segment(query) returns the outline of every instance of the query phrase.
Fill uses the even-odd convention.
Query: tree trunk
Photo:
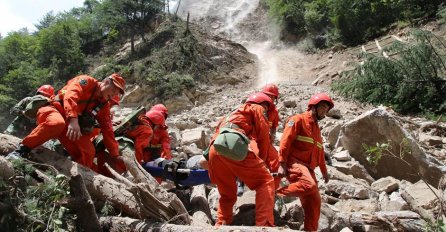
[[[76,213],[77,217],[76,221],[79,227],[86,231],[96,231],[100,232],[102,231],[95,209],[93,202],[85,186],[82,176],[77,174],[71,176],[69,183],[70,187],[70,192],[74,199],[75,204],[72,204]]]
[[[131,232],[146,232],[150,231],[167,232],[185,232],[208,231],[218,231],[229,232],[233,231],[256,232],[256,231],[261,232],[267,231],[270,232],[290,232],[295,230],[277,227],[266,227],[244,226],[222,226],[218,227],[218,229],[212,226],[198,226],[180,225],[161,223],[155,223],[152,221],[147,221],[128,218],[122,217],[101,217],[100,222],[103,229],[112,232],[124,231]]]
[[[193,221],[192,225],[201,225],[204,223],[209,225],[213,224],[212,222],[212,218],[208,202],[206,195],[206,189],[204,185],[193,186],[191,195],[190,204],[192,207],[191,211],[192,210],[191,214],[192,214]]]
[[[31,153],[30,159],[37,162],[51,165],[58,169],[61,173],[70,176],[74,173],[82,175],[86,187],[92,198],[110,202],[113,206],[121,211],[125,214],[134,218],[142,219],[153,218],[157,220],[165,222],[170,220],[179,223],[190,224],[190,219],[184,206],[178,198],[174,194],[170,193],[152,181],[148,182],[148,179],[153,178],[149,175],[143,178],[143,172],[134,171],[133,175],[139,177],[134,179],[142,182],[129,187],[110,178],[100,175],[85,167],[71,161],[66,157],[42,147],[34,149]],[[18,144],[20,140],[13,136],[0,134],[0,154],[5,155],[17,148],[10,144]]]

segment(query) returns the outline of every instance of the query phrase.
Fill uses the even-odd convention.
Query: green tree
[[[65,81],[71,78],[76,74],[84,70],[84,56],[80,48],[80,39],[74,24],[73,24],[66,21],[57,23],[48,28],[39,31],[38,36],[39,39],[36,54],[40,65],[44,68],[50,68],[53,76],[56,80]]]
[[[135,51],[134,45],[137,34],[145,41],[144,35],[144,31],[148,25],[148,22],[164,9],[164,3],[159,0],[104,0],[101,5],[98,11],[101,23],[107,27],[109,32],[116,28],[121,34],[130,37],[132,53]]]

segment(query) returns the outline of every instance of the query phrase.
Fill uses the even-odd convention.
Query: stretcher
[[[178,168],[175,170],[166,166],[163,167],[153,166],[148,163],[142,165],[144,169],[154,177],[158,177],[164,180],[169,180],[182,187],[189,187],[204,184],[210,184],[211,182],[207,170],[203,169],[198,169]]]

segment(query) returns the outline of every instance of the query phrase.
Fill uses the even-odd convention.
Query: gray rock
[[[417,167],[419,171],[430,184],[437,186],[439,180],[445,173],[442,171],[441,166],[429,162],[426,155],[417,142],[413,138],[389,112],[384,108],[381,107],[365,113],[353,120],[348,122],[342,126],[340,136],[340,141],[343,147],[349,151],[351,156],[361,163],[365,167],[372,177],[377,178],[392,176],[398,179],[405,179],[413,182],[419,180],[412,167],[397,158],[388,156],[382,156],[376,166],[367,162],[367,157],[362,144],[373,146],[377,143],[389,142],[393,154],[400,154],[400,144],[405,140],[409,142],[407,148],[410,152],[405,155],[405,160],[410,163],[413,167]]]
[[[216,221],[217,219],[217,213],[219,202],[220,196],[217,188],[212,188],[209,193],[208,196],[208,203],[210,208],[211,214],[213,221]]]
[[[287,100],[283,101],[284,106],[288,108],[295,108],[297,105],[296,100],[292,99]]]
[[[371,197],[376,195],[377,196],[378,195],[369,189],[357,184],[344,182],[336,180],[329,180],[331,181],[326,184],[326,192],[331,193],[335,195],[339,195],[340,200],[341,199],[349,199],[353,198],[358,199],[367,199]]]
[[[378,208],[378,201],[375,199],[356,200],[354,199],[347,199],[345,200],[341,200],[336,203],[335,206],[338,209],[342,212],[359,212],[374,213]]]
[[[441,146],[443,143],[442,138],[438,136],[435,136],[423,133],[420,133],[419,136],[419,141],[428,145],[429,146]]]
[[[182,132],[182,144],[185,145],[191,145],[189,144],[195,143],[199,149],[206,149],[206,137],[205,128],[201,127],[197,127],[199,128],[189,129]]]
[[[348,154],[350,153],[346,150],[339,152],[334,154],[333,157],[334,158],[339,161],[349,161],[353,158]]]
[[[203,150],[199,149],[195,143],[192,143],[192,144],[185,146],[183,146],[183,150],[189,157],[192,156],[197,155],[201,155],[203,152]]]
[[[335,119],[341,119],[342,117],[341,111],[339,109],[335,108],[331,109],[327,114],[327,116]]]
[[[366,181],[370,184],[374,182],[375,180],[370,175],[364,167],[356,161],[348,161],[346,162],[334,162],[333,165],[336,169],[348,175],[351,175],[356,178],[362,179]]]
[[[390,176],[389,177],[385,177],[378,180],[372,183],[371,186],[372,189],[378,192],[385,191],[386,193],[390,193],[397,190],[399,187],[399,181],[396,179]]]
[[[169,135],[170,139],[170,144],[172,148],[175,148],[180,146],[181,144],[181,136],[180,132],[177,128],[173,127],[169,127],[168,130]]]
[[[328,140],[330,147],[330,148],[334,149],[336,144],[337,144],[341,128],[341,126],[342,125],[338,124],[328,133]]]
[[[414,184],[411,185],[406,188],[405,189],[406,192],[413,197],[416,203],[416,205],[428,210],[432,209],[437,206],[438,206],[439,202],[437,197],[435,195],[424,182],[420,180]],[[434,187],[430,186],[435,192],[437,196],[441,195],[439,191]]]

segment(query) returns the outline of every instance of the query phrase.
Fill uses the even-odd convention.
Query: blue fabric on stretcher
[[[190,173],[189,174],[181,173],[177,173],[177,176],[176,181],[172,172],[166,172],[162,169],[164,168],[149,165],[145,164],[142,164],[143,168],[154,177],[159,177],[173,181],[180,185],[185,186],[192,186],[204,184],[210,184],[211,182],[208,173],[208,171],[203,169],[190,169]]]

